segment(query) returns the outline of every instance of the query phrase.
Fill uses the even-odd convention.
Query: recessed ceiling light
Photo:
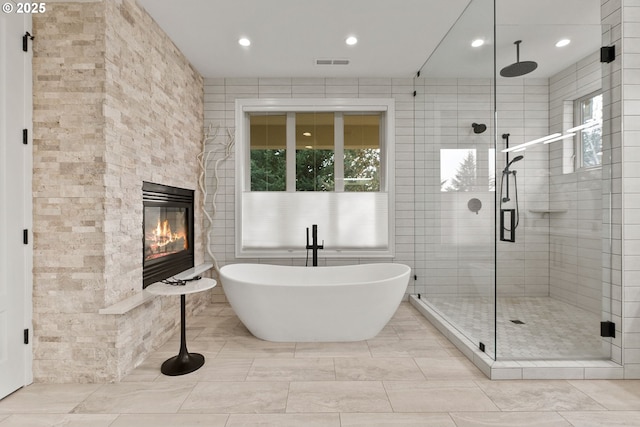
[[[310,137],[311,135],[311,133],[309,132],[303,132],[303,133],[302,135],[306,137]]]
[[[554,45],[557,47],[563,47],[569,45],[571,41],[568,39],[561,39]]]
[[[345,41],[347,45],[353,45],[357,44],[358,40],[355,36],[349,36]]]
[[[238,43],[242,46],[246,47],[250,46],[251,42],[248,38],[243,37],[238,40]]]
[[[313,146],[309,145],[306,145],[305,148],[308,149],[313,149]]]
[[[479,47],[483,45],[484,45],[485,41],[482,39],[475,39],[471,44],[472,47]]]

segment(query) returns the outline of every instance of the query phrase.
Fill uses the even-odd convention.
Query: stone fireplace
[[[202,194],[198,189],[198,155],[202,149],[203,121],[203,79],[150,16],[133,0],[111,0],[90,2],[54,2],[47,6],[47,13],[33,18],[33,233],[34,237],[33,278],[33,373],[35,382],[62,382],[85,383],[118,381],[179,330],[180,308],[178,298],[152,297],[143,289],[144,263],[142,182],[153,182],[176,188],[195,188],[191,195],[193,205],[186,217],[192,226],[186,234],[187,252],[191,266],[205,262],[202,223]],[[206,307],[213,294],[204,292],[188,300],[187,315]],[[164,214],[173,235],[180,215],[180,209]],[[172,242],[173,250],[181,244]]]

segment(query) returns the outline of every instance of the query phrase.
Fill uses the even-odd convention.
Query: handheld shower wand
[[[524,157],[521,155],[514,157],[511,161],[509,161],[507,165],[503,171],[503,178],[505,174],[506,176],[507,174],[506,196],[502,200],[503,203],[510,201],[509,192],[509,180],[508,175],[513,173],[514,177],[514,182],[515,184],[516,174],[516,170],[512,171],[510,170],[510,166],[514,163],[523,159]]]
[[[519,223],[519,206],[518,199],[516,170],[509,170],[512,164],[521,160],[524,158],[521,154],[509,161],[509,154],[507,151],[506,156],[507,165],[502,172],[502,176],[500,188],[500,241],[515,242],[515,231]],[[509,175],[513,175],[513,181],[515,192],[515,209],[511,208],[506,209],[502,207],[503,204],[508,202],[511,200],[509,196]],[[502,136],[506,141],[506,148],[509,148],[509,134],[503,134]],[[503,198],[503,187],[506,176],[506,194]],[[509,227],[506,226],[506,220],[508,216],[509,222]]]
[[[503,171],[503,173],[509,173],[509,167],[514,163],[523,159],[524,157],[521,155],[514,157],[509,163],[508,163],[506,167]]]

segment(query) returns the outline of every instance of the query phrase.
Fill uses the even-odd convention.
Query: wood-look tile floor
[[[93,427],[199,426],[220,427],[276,426],[295,427],[417,426],[459,427],[502,426],[507,427],[640,426],[640,380],[562,380],[490,381],[411,306],[403,302],[388,326],[375,339],[353,343],[274,343],[258,340],[249,334],[228,305],[214,305],[187,320],[189,350],[205,354],[206,364],[196,372],[180,377],[167,377],[160,373],[161,362],[177,353],[179,337],[174,337],[118,384],[34,384],[20,390],[0,401],[0,427],[42,427],[46,426]]]

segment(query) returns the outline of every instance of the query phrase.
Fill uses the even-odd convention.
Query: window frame
[[[298,249],[284,248],[280,249],[270,248],[244,250],[243,245],[243,232],[242,228],[243,208],[242,204],[243,194],[251,192],[250,149],[250,113],[287,113],[287,144],[286,148],[287,168],[287,181],[286,190],[273,193],[302,193],[296,190],[295,169],[290,173],[290,161],[295,167],[295,124],[291,126],[290,119],[295,123],[295,113],[301,112],[364,113],[381,113],[380,128],[380,190],[372,193],[382,193],[387,197],[388,237],[387,247],[383,249],[365,249],[359,250],[349,249],[323,250],[322,257],[331,258],[364,257],[393,257],[395,252],[395,122],[395,100],[391,98],[346,98],[292,99],[288,98],[276,99],[258,99],[240,98],[235,101],[236,139],[235,150],[236,187],[235,210],[235,241],[237,258],[274,257],[291,257],[295,258],[307,256],[303,246]],[[340,144],[335,140],[335,154],[337,159],[344,151],[344,135],[339,135]],[[351,193],[344,191],[344,186],[336,183],[335,191],[329,192],[301,192],[305,193],[336,193],[346,195]],[[335,173],[344,173],[343,167]],[[340,132],[336,129],[336,137]],[[335,162],[342,166],[342,162]]]

